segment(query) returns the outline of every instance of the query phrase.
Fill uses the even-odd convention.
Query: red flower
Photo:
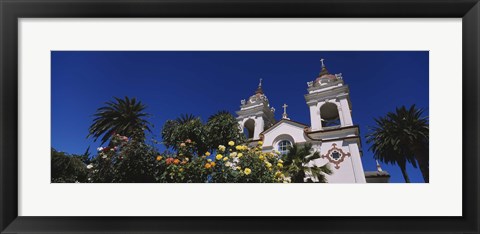
[[[167,158],[166,160],[166,164],[169,165],[175,160],[172,158]]]

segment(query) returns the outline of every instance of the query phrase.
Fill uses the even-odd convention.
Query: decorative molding
[[[334,144],[333,142],[332,147],[326,154],[321,156],[321,158],[326,158],[330,161],[328,162],[335,164],[335,168],[338,169],[340,168],[339,164],[342,163],[347,156],[351,156],[350,153],[345,153],[342,149],[338,148],[337,149],[335,142]]]

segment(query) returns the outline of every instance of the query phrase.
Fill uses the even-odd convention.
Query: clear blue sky
[[[234,114],[239,108],[241,99],[246,99],[253,94],[258,84],[259,78],[263,78],[263,89],[271,104],[277,109],[276,118],[280,120],[282,111],[281,105],[287,102],[289,118],[310,125],[309,110],[305,102],[304,95],[307,91],[307,82],[315,79],[320,70],[320,58],[324,58],[326,66],[331,73],[343,73],[344,82],[350,87],[354,124],[359,125],[362,138],[364,170],[376,170],[375,162],[365,139],[369,127],[374,125],[373,117],[382,116],[399,106],[415,104],[428,114],[429,100],[429,61],[428,52],[402,52],[398,51],[386,52],[280,51],[273,52],[261,51],[242,52],[238,51],[212,52],[176,52],[154,51],[150,52],[130,51],[107,52],[55,51],[51,53],[52,66],[52,147],[60,151],[81,154],[90,146],[93,152],[100,144],[86,137],[96,109],[114,97],[135,97],[147,105],[146,111],[153,116],[148,120],[154,124],[153,133],[158,141],[160,137],[161,128],[166,120],[176,118],[184,113],[191,113],[205,120],[212,114],[220,110],[227,110]],[[386,165],[382,164],[383,169],[392,175],[391,182],[404,182],[398,166]],[[408,172],[413,182],[423,182],[420,171],[409,165]]]

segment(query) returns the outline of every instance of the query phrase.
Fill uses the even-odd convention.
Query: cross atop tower
[[[263,94],[262,85],[262,78],[260,78],[258,87],[255,93],[258,94]]]
[[[287,114],[286,109],[288,106],[289,105],[285,104],[282,106],[284,108],[284,112],[282,116],[282,119],[289,119]]]
[[[320,72],[318,77],[322,77],[321,76],[329,74],[329,73],[325,65],[324,60],[326,59],[322,58],[320,59],[321,65],[321,72]]]
[[[322,68],[325,67],[324,60],[322,57],[320,60]]]

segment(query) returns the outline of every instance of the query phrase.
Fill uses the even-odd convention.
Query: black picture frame
[[[477,0],[355,0],[228,0],[224,1],[212,0],[123,0],[119,1],[65,0],[0,0],[1,30],[0,85],[1,89],[0,102],[0,233],[176,233],[214,233],[279,233],[294,232],[337,233],[341,232],[364,233],[446,232],[451,233],[479,233],[479,185],[478,135],[479,131],[478,99],[479,83],[480,6]],[[18,148],[18,18],[39,18],[62,17],[68,18],[81,17],[95,18],[116,17],[242,17],[279,18],[303,17],[314,18],[321,17],[350,18],[354,17],[393,18],[462,18],[463,62],[462,71],[463,143],[463,217],[382,217],[380,211],[377,217],[185,217],[30,217],[18,216],[18,164],[17,160]]]

